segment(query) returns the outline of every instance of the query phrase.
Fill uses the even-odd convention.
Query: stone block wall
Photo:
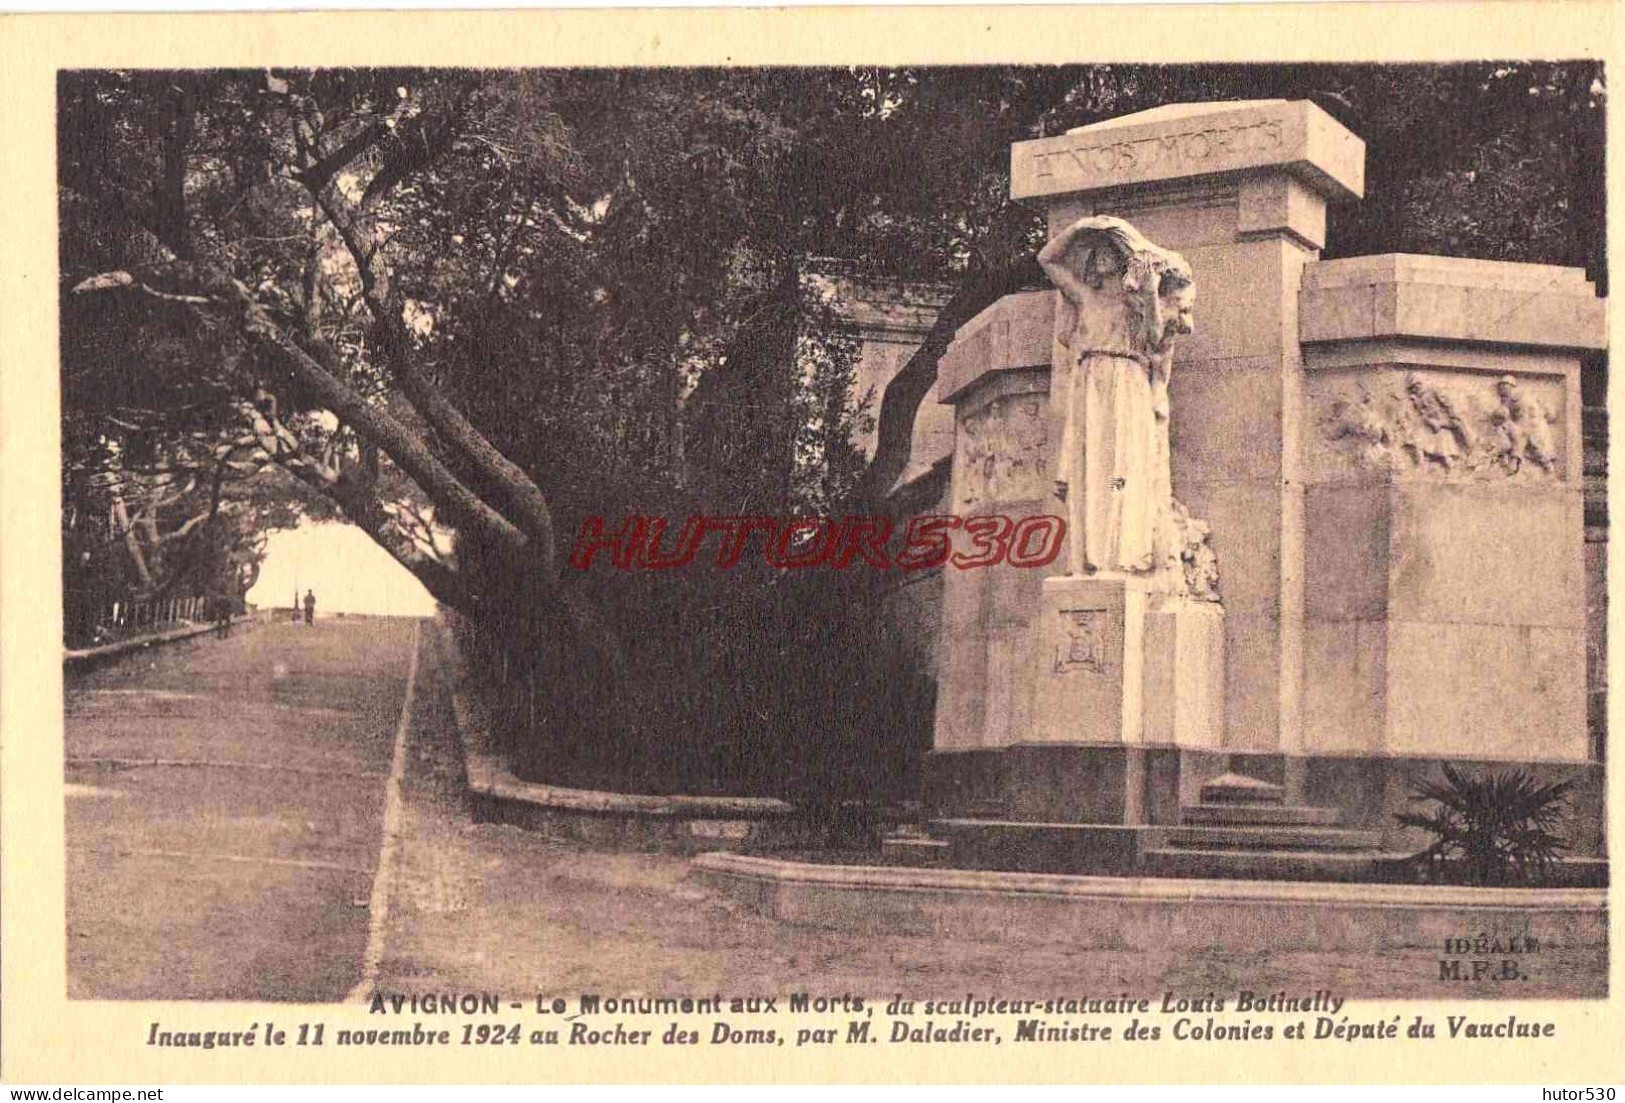
[[[1318,263],[1305,270],[1301,300],[1305,522],[1305,753],[1522,762],[1586,762],[1595,755],[1586,725],[1587,629],[1579,351],[1601,343],[1602,307],[1578,270],[1430,257],[1382,256]]]
[[[1605,404],[1607,387],[1607,362],[1605,354],[1588,358],[1582,369],[1582,401],[1583,478],[1585,489],[1585,537],[1584,568],[1586,592],[1587,690],[1587,723],[1591,738],[1593,759],[1604,760],[1606,748],[1608,675],[1607,638],[1608,582],[1607,569],[1609,518],[1607,494],[1608,416]]]
[[[1156,244],[1182,252],[1197,276],[1196,333],[1181,340],[1170,387],[1174,494],[1211,527],[1224,607],[1224,719],[1221,745],[1168,748],[1181,762],[1164,788],[1181,802],[1194,776],[1230,766],[1278,774],[1296,796],[1366,793],[1380,818],[1403,804],[1406,780],[1443,762],[1526,764],[1591,783],[1601,776],[1606,603],[1602,388],[1581,389],[1601,368],[1605,307],[1576,269],[1399,255],[1319,261],[1327,203],[1356,199],[1364,188],[1360,141],[1310,104],[1257,101],[1164,107],[1012,148],[1012,197],[1044,209],[1052,235],[1085,214],[1123,217]],[[1046,476],[1057,411],[1044,409],[1053,335],[1053,293],[1009,296],[960,330],[918,424],[909,472],[897,488],[902,513],[1052,513]],[[936,755],[925,784],[958,791],[958,807],[1024,788],[1013,780],[1031,757],[1029,669],[1040,572],[949,572],[893,589],[882,610],[906,632],[937,632]],[[901,341],[870,361],[877,391],[911,353]],[[1065,739],[1054,740],[1034,779],[1075,768]],[[881,312],[875,332],[899,333]],[[1071,797],[1037,801],[1059,810]]]
[[[854,272],[847,263],[828,259],[813,261],[810,281],[828,295],[832,306],[856,327],[860,342],[854,382],[854,397],[860,400],[872,391],[871,416],[877,419],[885,387],[917,350],[954,289],[935,284],[880,279]],[[927,476],[935,463],[952,452],[954,441],[952,410],[928,399],[919,406],[910,458],[901,480],[904,484]],[[853,441],[868,457],[874,454],[877,433],[873,428]]]

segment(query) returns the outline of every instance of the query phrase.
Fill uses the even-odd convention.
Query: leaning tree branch
[[[404,532],[366,483],[348,474],[325,468],[294,440],[290,446],[282,435],[287,429],[274,424],[251,403],[244,403],[240,412],[258,426],[257,434],[279,446],[279,451],[272,454],[275,461],[303,484],[325,496],[340,508],[346,517],[424,584],[436,599],[453,607],[468,608],[473,598],[460,575],[438,559],[423,554],[409,533]]]
[[[145,556],[134,524],[129,516],[126,504],[122,496],[113,498],[112,507],[113,518],[125,542],[127,552],[130,556],[140,582],[140,586],[143,591],[154,589],[155,583]]]
[[[168,292],[136,279],[131,273],[120,270],[89,278],[72,288],[75,294],[118,289],[130,289],[163,302],[204,306],[211,305],[215,301],[207,296]]]
[[[364,300],[373,319],[380,352],[408,398],[425,420],[483,476],[495,483],[534,549],[536,563],[550,573],[557,573],[554,524],[545,496],[526,472],[492,445],[425,375],[412,354],[413,339],[404,317],[405,303],[384,260],[380,230],[365,209],[346,211],[331,190],[315,197],[325,217],[334,226],[360,274]]]
[[[410,175],[428,168],[454,145],[467,100],[466,94],[444,112],[393,118],[368,127],[338,149],[296,174],[325,218],[334,227],[359,273],[363,301],[372,317],[383,359],[410,401],[431,427],[496,487],[502,500],[490,504],[509,509],[530,543],[536,563],[552,576],[557,570],[554,523],[546,498],[524,469],[504,456],[427,378],[412,355],[414,341],[404,318],[405,302],[383,257],[385,240],[374,214],[379,203]],[[383,150],[383,160],[357,201],[347,207],[333,184],[342,167],[376,145]],[[307,325],[306,344],[318,341]]]
[[[175,265],[173,274],[185,275],[202,284],[208,314],[234,316],[251,343],[267,352],[322,404],[382,449],[444,509],[453,523],[483,531],[500,546],[517,550],[527,544],[524,533],[465,486],[406,427],[347,387],[274,323],[266,310],[241,282],[202,264]],[[337,476],[306,456],[287,427],[271,423],[251,402],[238,405],[263,448],[279,463],[295,458],[302,479],[308,475],[324,486],[334,485]],[[110,289],[140,290],[151,284],[125,271],[100,275],[77,286],[78,293]]]
[[[338,148],[316,160],[313,164],[296,172],[294,178],[313,192],[325,190],[341,170],[389,134],[390,129],[385,120],[380,119],[364,127]]]
[[[211,523],[219,514],[223,500],[224,486],[227,472],[234,469],[230,458],[238,448],[250,445],[254,442],[249,438],[246,442],[222,444],[216,451],[216,465],[213,475],[208,508],[187,521],[177,532],[163,538],[163,542],[178,538],[185,540],[179,553],[181,563],[178,568],[168,571],[159,586],[157,597],[165,596],[194,569],[201,543],[192,533],[202,533],[200,526]]]

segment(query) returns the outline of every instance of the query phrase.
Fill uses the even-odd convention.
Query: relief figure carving
[[[1441,388],[1428,387],[1415,372],[1407,375],[1406,388],[1410,406],[1405,445],[1417,463],[1435,463],[1447,469],[1461,462],[1473,448],[1473,434],[1457,409],[1449,392]]]
[[[1498,379],[1497,388],[1501,408],[1491,415],[1499,431],[1497,439],[1499,461],[1509,474],[1516,474],[1527,460],[1543,472],[1550,471],[1556,461],[1550,427],[1555,417],[1537,397],[1523,395],[1514,376],[1506,375]]]
[[[997,399],[961,419],[955,467],[959,481],[956,500],[958,508],[968,508],[985,501],[1041,497],[1043,493],[1043,473],[1047,467],[1047,418],[1039,417],[1045,403],[1031,397],[1015,396]]]

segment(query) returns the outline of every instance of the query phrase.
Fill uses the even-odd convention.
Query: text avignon
[[[374,993],[369,1009],[370,1015],[383,1013],[423,1015],[446,1014],[497,1014],[501,1009],[500,997],[491,993],[459,993],[390,994]]]

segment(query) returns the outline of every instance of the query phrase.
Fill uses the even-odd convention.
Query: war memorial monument
[[[1164,106],[1012,147],[1011,196],[1047,213],[1049,241],[1038,258],[1056,289],[1009,294],[962,327],[943,359],[933,399],[952,410],[953,433],[922,411],[907,472],[893,493],[917,513],[1065,517],[1067,546],[1047,569],[948,570],[894,592],[883,615],[927,642],[938,672],[933,744],[923,767],[923,820],[886,840],[891,862],[924,870],[1198,880],[1218,894],[1259,882],[1390,882],[1339,892],[1410,892],[1392,881],[1395,862],[1427,841],[1395,818],[1414,803],[1413,786],[1447,766],[1474,774],[1513,770],[1570,784],[1568,868],[1604,866],[1603,762],[1588,730],[1580,372],[1583,355],[1606,346],[1605,307],[1579,269],[1434,256],[1384,255],[1320,261],[1330,203],[1359,201],[1364,189],[1364,142],[1312,102],[1260,100]],[[699,859],[709,878],[750,883],[751,898],[780,916],[852,923],[891,887],[898,916],[940,885],[879,868],[849,880],[864,902],[834,892],[836,878],[720,855]],[[1147,945],[1223,939],[1220,907],[1164,920]],[[955,882],[965,892],[1084,892],[1079,883]],[[1362,938],[1408,937],[1371,916]]]

